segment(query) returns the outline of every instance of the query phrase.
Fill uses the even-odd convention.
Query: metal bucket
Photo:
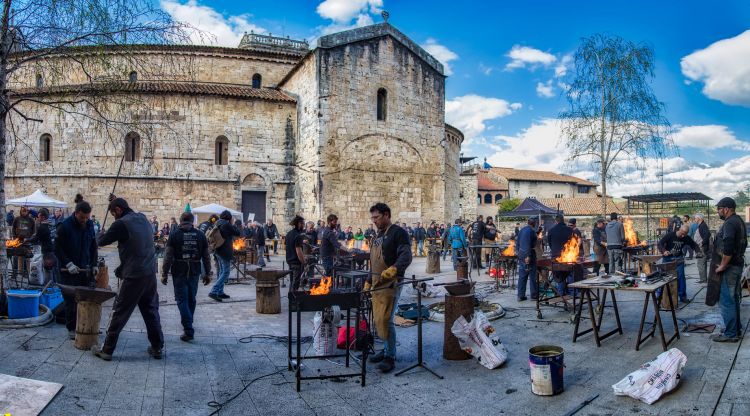
[[[559,394],[564,391],[563,373],[564,369],[564,353],[562,347],[547,345],[541,345],[529,348],[529,363],[531,372],[532,392],[538,395],[549,396]]]

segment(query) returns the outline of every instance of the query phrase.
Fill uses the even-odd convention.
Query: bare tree
[[[662,158],[675,146],[669,137],[670,125],[664,114],[664,104],[657,99],[650,84],[654,74],[654,52],[648,45],[634,43],[615,36],[597,35],[583,39],[574,56],[575,69],[565,94],[570,108],[560,114],[563,136],[570,153],[569,160],[594,165],[600,175],[602,198],[602,214],[606,214],[607,184],[620,171],[618,163],[627,161],[637,163],[651,157]]]
[[[42,117],[33,113],[55,111],[89,129],[96,129],[100,137],[115,138],[130,130],[146,132],[154,126],[147,118],[139,117],[134,74],[149,74],[156,79],[165,72],[182,73],[189,79],[189,63],[166,60],[142,60],[137,45],[186,43],[192,31],[187,25],[175,22],[151,0],[0,0],[1,7],[0,24],[0,217],[0,242],[4,241],[6,234],[5,180],[8,157],[16,149],[30,147],[18,130],[31,123],[43,123]],[[7,262],[5,244],[0,243],[0,272],[5,273]],[[118,154],[123,146],[119,140],[114,147]]]

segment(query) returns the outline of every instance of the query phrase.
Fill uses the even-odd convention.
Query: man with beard
[[[291,285],[291,290],[298,291],[301,283],[301,278],[305,263],[305,257],[303,251],[305,237],[304,230],[305,219],[297,214],[290,223],[291,229],[285,237],[286,261],[292,272],[290,277]]]
[[[684,263],[684,247],[688,246],[695,250],[699,248],[688,234],[689,230],[689,225],[682,224],[676,232],[671,231],[664,235],[658,243],[659,252],[662,253],[664,262],[679,261],[676,269],[678,280],[678,293],[680,301],[684,303],[689,303],[686,292],[685,264]]]

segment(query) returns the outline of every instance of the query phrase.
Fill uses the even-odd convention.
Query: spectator
[[[10,210],[6,215],[6,222],[7,226],[12,226],[15,218],[14,211],[15,210]]]
[[[414,238],[416,241],[417,247],[417,251],[419,256],[424,256],[424,242],[427,237],[427,233],[423,226],[422,226],[421,222],[417,222],[415,227],[413,231]]]
[[[265,238],[273,240],[273,250],[275,255],[279,254],[278,253],[278,243],[280,236],[278,229],[271,219],[268,219],[264,227],[263,228],[265,232]],[[270,262],[270,257],[269,260]]]

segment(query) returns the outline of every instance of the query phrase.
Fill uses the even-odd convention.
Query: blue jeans
[[[215,283],[210,292],[210,294],[216,295],[220,295],[224,294],[224,287],[225,283],[229,276],[230,272],[230,258],[224,258],[221,256],[217,255],[215,256],[216,260],[218,269],[217,274],[217,279]]]
[[[195,270],[190,270],[189,275],[179,276],[173,276],[173,284],[175,299],[181,318],[181,323],[184,329],[184,334],[194,336],[193,322],[193,318],[196,306],[196,296],[198,288],[198,284],[200,277],[200,268],[196,267]]]
[[[455,272],[457,269],[458,259],[463,253],[462,254],[462,249],[458,248],[453,248],[451,251],[452,258],[452,262],[454,270]]]
[[[678,265],[676,269],[678,282],[678,296],[681,300],[687,298],[686,289],[685,267],[684,262]],[[669,262],[677,259],[672,256],[667,256],[662,258],[664,262]]]
[[[524,260],[519,258],[518,261],[518,279],[517,296],[519,299],[525,297],[526,292],[527,280],[530,286],[530,294],[531,298],[538,298],[538,288],[536,276],[537,272],[536,264],[533,260],[529,265],[525,264]]]
[[[740,283],[741,279],[742,267],[734,265],[731,265],[722,273],[719,303],[721,313],[725,327],[724,336],[730,338],[735,338],[741,336],[740,306],[742,297],[741,293],[742,289]]]
[[[334,262],[332,257],[323,257],[321,261],[322,264],[324,269],[324,272],[328,277],[333,276],[334,266]]]
[[[424,256],[424,240],[417,240],[417,242],[418,252],[420,256]]]
[[[388,336],[386,341],[385,339],[384,350],[384,356],[395,359],[396,357],[396,329],[394,321],[396,313],[398,309],[398,302],[400,297],[402,286],[396,287],[394,295],[393,308],[388,324]]]
[[[264,258],[265,246],[257,246],[257,253],[258,259],[257,266],[260,267],[265,267],[266,265]]]

